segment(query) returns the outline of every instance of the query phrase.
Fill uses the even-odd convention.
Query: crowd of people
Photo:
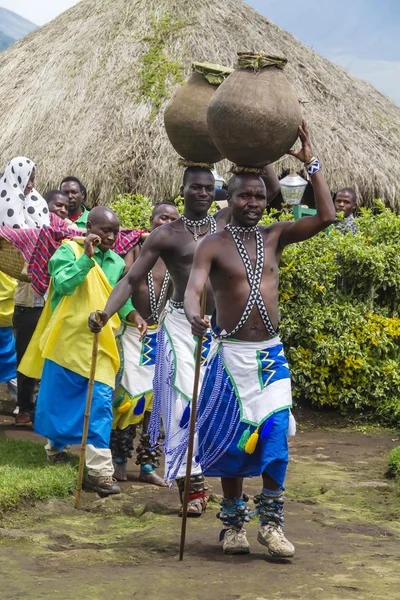
[[[293,557],[295,548],[284,535],[284,485],[288,460],[288,436],[295,433],[289,369],[278,333],[278,268],[282,252],[286,245],[306,240],[333,225],[345,233],[356,231],[353,216],[356,205],[355,191],[347,187],[336,194],[334,202],[312,148],[305,123],[298,132],[303,148],[291,154],[305,165],[314,191],[316,214],[293,221],[282,221],[265,228],[258,225],[266,206],[280,191],[279,181],[271,165],[260,174],[246,173],[231,176],[227,191],[228,205],[213,216],[208,213],[216,195],[213,172],[203,167],[190,167],[185,171],[180,192],[185,204],[182,217],[173,203],[163,201],[154,206],[148,237],[138,234],[131,245],[117,244],[121,225],[115,212],[101,205],[88,211],[85,186],[75,177],[67,177],[43,197],[34,189],[35,166],[31,160],[21,157],[11,160],[0,179],[0,227],[34,229],[65,222],[66,236],[47,262],[50,284],[44,296],[36,293],[28,282],[17,282],[0,272],[0,381],[13,382],[16,375],[17,426],[34,426],[34,431],[48,439],[45,448],[50,463],[61,464],[69,461],[68,446],[81,443],[85,405],[92,357],[93,332],[99,334],[99,346],[87,445],[85,487],[104,495],[120,493],[118,482],[127,480],[127,463],[132,456],[138,424],[142,424],[135,455],[142,481],[163,487],[176,481],[183,502],[191,404],[198,337],[202,338],[200,390],[187,511],[190,517],[200,517],[207,508],[207,477],[221,477],[223,496],[220,514],[224,553],[233,554],[250,552],[245,526],[250,516],[242,479],[262,475],[262,488],[255,500],[260,523],[258,540],[272,556]],[[162,450],[165,455],[165,474],[158,472]],[[337,220],[334,212],[343,212],[344,219]]]

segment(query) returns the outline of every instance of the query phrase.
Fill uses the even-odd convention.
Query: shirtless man
[[[288,558],[294,556],[294,547],[283,535],[283,490],[288,458],[287,438],[290,424],[294,434],[294,420],[289,411],[292,403],[289,370],[278,334],[278,267],[284,247],[307,239],[322,231],[335,220],[335,211],[328,187],[320,170],[319,161],[313,156],[307,128],[304,122],[299,131],[303,149],[289,152],[306,165],[314,190],[317,214],[294,222],[278,222],[268,227],[257,227],[266,205],[266,192],[264,182],[254,174],[235,175],[229,182],[228,195],[232,210],[231,222],[224,230],[208,237],[196,251],[192,271],[186,290],[184,308],[194,336],[204,335],[209,326],[209,320],[200,318],[200,296],[209,276],[216,304],[215,320],[212,325],[216,340],[210,352],[199,400],[198,423],[198,458],[205,476],[220,476],[224,495],[219,517],[223,523],[224,552],[229,554],[248,553],[250,549],[244,527],[249,518],[246,502],[248,498],[243,495],[243,477],[263,475],[263,490],[255,499],[261,526],[257,540],[266,547],[270,555]]]
[[[154,266],[159,258],[163,260],[170,274],[174,290],[166,315],[158,335],[152,418],[150,425],[153,445],[158,439],[161,411],[165,430],[166,479],[171,482],[176,478],[182,498],[186,468],[185,460],[177,468],[178,460],[186,455],[181,443],[187,428],[190,412],[194,372],[196,342],[192,335],[183,310],[183,300],[192,265],[195,249],[208,235],[225,226],[230,213],[229,208],[218,212],[215,219],[207,213],[214,199],[214,178],[210,170],[194,167],[185,171],[181,193],[184,199],[184,215],[179,219],[152,232],[144,244],[140,256],[127,275],[115,289],[101,314],[101,325],[97,324],[92,314],[88,323],[92,331],[98,331],[129,297]],[[188,511],[188,516],[200,516],[206,510],[206,486],[199,464],[193,459]],[[267,167],[265,176],[269,178],[270,200],[275,197],[280,188],[272,167]],[[206,311],[209,315],[214,309],[213,297],[210,291],[207,295]],[[206,339],[203,345],[203,359],[207,357],[210,339]]]
[[[127,481],[127,460],[132,457],[133,443],[136,433],[136,425],[143,421],[143,427],[137,452],[136,464],[140,465],[140,481],[160,486],[166,485],[163,479],[156,473],[161,453],[158,447],[152,448],[148,431],[151,413],[153,396],[152,384],[154,376],[159,315],[164,306],[171,288],[169,274],[163,261],[160,257],[146,279],[141,280],[132,292],[132,301],[136,309],[146,320],[148,327],[144,339],[138,328],[128,321],[124,321],[120,330],[116,337],[121,354],[122,373],[113,404],[113,428],[111,436],[111,449],[115,468],[114,477],[119,481]],[[163,225],[171,223],[179,218],[179,212],[174,204],[162,202],[154,207],[150,221],[152,231]],[[125,257],[125,263],[129,268],[140,255],[140,246],[136,245]]]

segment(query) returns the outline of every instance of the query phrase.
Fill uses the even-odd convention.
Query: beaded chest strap
[[[148,282],[150,305],[151,313],[150,315],[155,323],[158,324],[159,320],[159,313],[164,301],[168,288],[170,280],[170,275],[168,271],[166,272],[161,289],[159,299],[157,304],[154,282],[152,271],[148,272]]]
[[[260,291],[262,277],[264,264],[264,246],[262,236],[258,227],[250,228],[244,228],[228,225],[224,228],[230,232],[236,245],[239,254],[244,264],[250,286],[250,292],[247,303],[238,324],[229,333],[225,332],[218,333],[218,339],[225,339],[231,337],[239,331],[246,323],[254,306],[256,305],[264,325],[269,335],[274,336],[277,332],[273,326]],[[240,233],[250,232],[255,230],[256,238],[256,263],[253,271],[251,261],[247,250],[240,236]]]

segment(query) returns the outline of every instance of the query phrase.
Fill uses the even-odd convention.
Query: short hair
[[[174,202],[170,201],[162,201],[155,204],[152,211],[152,215],[154,215],[154,213],[158,208],[159,207],[164,205],[169,206],[173,206],[171,207],[177,208]]]
[[[347,187],[349,188],[343,188],[337,191],[334,196],[334,202],[336,199],[337,194],[342,193],[340,192],[348,193],[351,197],[354,203],[357,203],[357,197],[356,192],[353,188]]]
[[[190,175],[196,173],[201,173],[199,172],[205,173],[209,173],[214,179],[214,176],[211,170],[211,169],[203,167],[197,166],[192,166],[194,167],[190,167],[186,168],[183,177],[183,186],[185,186]]]
[[[48,204],[52,201],[55,196],[59,195],[64,196],[68,201],[68,197],[63,191],[56,189],[52,189],[54,190],[50,190],[45,193],[44,198]]]
[[[247,172],[249,173],[243,172],[245,173],[233,174],[232,176],[229,180],[228,185],[228,191],[227,196],[231,199],[238,186],[245,177],[251,176],[259,178],[263,183],[265,187],[265,183],[261,175],[256,174]]]
[[[60,189],[64,183],[70,182],[74,182],[78,184],[82,193],[84,197],[85,202],[87,198],[87,192],[86,188],[77,177],[73,176],[67,176],[62,180],[60,184]]]

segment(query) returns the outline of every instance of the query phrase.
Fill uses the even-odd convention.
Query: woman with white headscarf
[[[35,172],[35,163],[26,157],[16,157],[8,163],[3,174],[0,178],[0,224],[15,229],[37,228],[50,223],[47,203],[34,188]],[[16,336],[17,363],[19,364],[33,334],[42,311],[44,304],[43,298],[34,292],[29,283],[19,282],[15,296],[14,325]],[[34,397],[35,379],[29,378],[18,372],[17,377],[17,404],[19,408],[19,413],[16,417],[15,424],[20,426],[32,425],[34,409]]]
[[[34,188],[35,170],[36,172],[35,164],[29,159],[25,157],[16,157],[10,161],[7,165],[3,175],[0,180],[0,225],[16,228],[36,228],[49,223],[49,213],[47,203],[43,198]]]

